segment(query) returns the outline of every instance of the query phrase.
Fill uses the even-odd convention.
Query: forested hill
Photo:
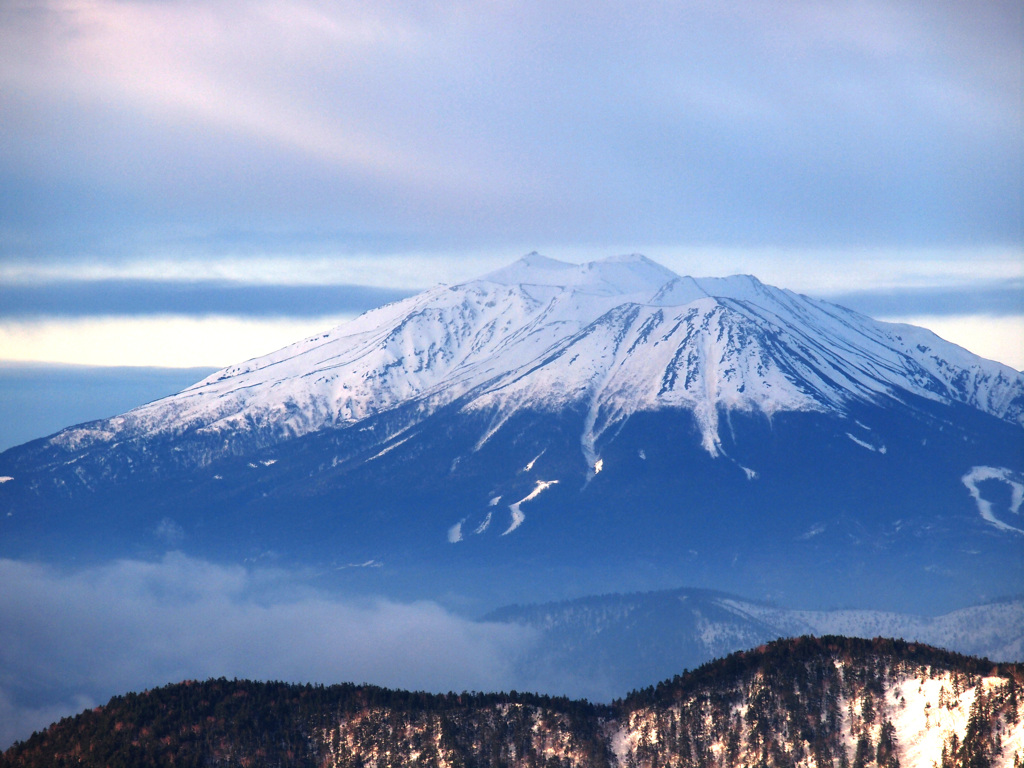
[[[571,757],[569,765],[612,765],[603,726],[612,719],[612,709],[577,701],[514,692],[497,694],[469,693],[438,695],[348,684],[325,686],[218,679],[203,682],[189,681],[136,694],[116,697],[106,705],[64,720],[8,750],[0,759],[0,767],[119,766],[346,766],[547,765],[547,755],[562,752]]]
[[[424,694],[353,685],[319,686],[220,680],[182,683],[113,699],[105,706],[68,718],[8,750],[0,759],[0,766],[317,766],[545,766],[836,766],[941,766],[1020,766],[1024,758],[1024,714],[1021,709],[1024,664],[999,664],[900,641],[829,637],[787,640],[729,656],[606,706],[528,694]]]

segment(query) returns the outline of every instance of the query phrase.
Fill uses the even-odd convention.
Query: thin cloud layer
[[[222,676],[324,683],[351,681],[429,691],[492,690],[510,687],[515,659],[534,639],[530,631],[519,626],[473,622],[453,615],[434,603],[399,604],[386,601],[342,600],[304,587],[301,575],[218,565],[173,553],[156,562],[124,560],[69,573],[22,561],[0,560],[0,722],[0,749],[58,718],[106,701],[112,695],[183,680]]]
[[[362,257],[284,257],[224,258],[76,263],[68,259],[40,264],[21,259],[0,265],[0,359],[110,366],[224,366],[261,355],[343,323],[362,310],[409,295],[440,281],[455,283],[481,276],[510,262],[510,254],[462,254]],[[676,272],[696,276],[752,273],[767,283],[844,305],[878,318],[921,324],[979,354],[1022,369],[1024,259],[1012,248],[968,249],[830,249],[652,248],[642,249]],[[576,263],[616,252],[576,247],[548,253]]]
[[[411,292],[365,286],[339,285],[314,286],[250,285],[224,281],[210,281],[108,279],[84,281],[59,281],[31,284],[0,285],[0,318],[109,316],[186,315],[196,316],[223,315],[250,317],[320,317],[343,314],[356,314],[410,296]]]
[[[0,252],[9,255],[157,254],[200,243],[224,251],[271,242],[273,248],[396,249],[629,242],[775,244],[1014,242],[1020,238],[1021,90],[1019,4],[1001,1],[966,7],[957,3],[871,2],[839,7],[810,3],[592,3],[582,14],[577,3],[323,3],[311,2],[48,0],[8,3],[0,13],[0,80],[3,84]]]
[[[997,317],[1024,316],[1024,281],[1016,278],[995,284],[988,281],[969,282],[957,287],[942,287],[886,289],[835,294],[824,297],[835,303],[858,311],[873,317],[892,317],[968,315]]]
[[[196,281],[111,279],[0,285],[0,319],[62,318],[165,315],[253,317],[257,318],[296,317],[318,318],[334,315],[353,315],[413,295],[413,291],[353,285],[257,285],[220,281]],[[957,286],[889,287],[834,293],[817,293],[820,297],[871,316],[972,315],[1005,316],[1024,315],[1024,282],[1020,278],[998,281],[984,280],[966,281]]]

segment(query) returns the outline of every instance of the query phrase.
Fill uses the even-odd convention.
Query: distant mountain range
[[[882,323],[835,305],[764,285],[750,275],[708,280],[681,277],[638,255],[573,266],[532,254],[506,268],[458,286],[441,286],[365,314],[344,326],[214,374],[182,392],[112,418],[81,425],[0,453],[0,555],[87,559],[158,552],[171,546],[214,559],[304,563],[354,588],[412,598],[461,593],[486,605],[690,584],[812,606],[847,604],[922,613],[941,612],[1015,592],[1024,581],[1024,376],[914,327]]]
[[[625,697],[608,706],[518,693],[430,695],[351,685],[322,687],[220,680],[184,683],[113,699],[110,703],[65,720],[0,754],[0,768],[133,765],[263,765],[325,767],[442,766],[576,767],[733,766],[939,766],[943,768],[1017,766],[1024,757],[1023,667],[945,653],[924,645],[828,637],[789,640],[731,656]]]
[[[924,643],[955,652],[1000,661],[1024,661],[1024,597],[975,606],[932,617],[867,610],[808,611],[767,605],[725,593],[693,589],[677,589],[646,593],[593,596],[568,601],[526,606],[508,606],[489,613],[483,620],[523,624],[538,632],[538,640],[517,659],[517,679],[525,689],[605,701],[678,673],[682,669],[694,669],[717,658],[783,638],[805,635],[837,635],[862,638],[888,637]]]

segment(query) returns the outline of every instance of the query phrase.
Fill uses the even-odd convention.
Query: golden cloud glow
[[[225,366],[263,355],[338,325],[349,318],[340,316],[294,320],[245,319],[234,317],[195,318],[178,316],[157,316],[142,318],[103,317],[67,320],[0,321],[0,360],[54,362],[88,365],[118,365],[176,367]],[[881,318],[895,322],[908,323],[928,328],[943,338],[984,357],[1002,362],[1018,370],[1024,369],[1024,316],[995,317],[981,316],[928,316]]]
[[[141,318],[104,317],[70,320],[12,321],[0,322],[0,358],[15,361],[55,362],[88,365],[116,365],[176,367],[225,366],[263,355],[339,324],[347,318],[342,317],[282,320],[244,319],[229,317],[194,318],[175,316]]]

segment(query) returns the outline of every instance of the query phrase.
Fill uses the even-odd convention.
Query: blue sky
[[[918,322],[982,354],[1024,368],[1024,251],[1022,247],[1022,22],[1019,2],[726,2],[419,2],[118,0],[11,0],[0,12],[0,359],[114,366],[222,366],[274,349],[404,293],[481,274],[534,249],[569,262],[639,251],[679,272],[698,275],[751,272],[767,282],[848,303],[880,317]]]

